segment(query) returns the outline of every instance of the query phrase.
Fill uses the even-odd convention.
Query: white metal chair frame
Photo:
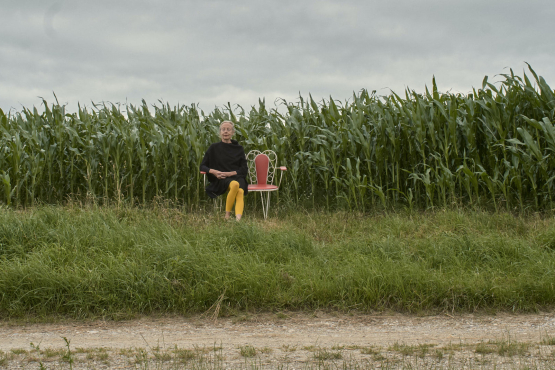
[[[270,203],[270,198],[271,192],[279,190],[283,176],[283,172],[288,170],[285,166],[277,167],[277,156],[275,152],[271,150],[268,150],[261,152],[257,150],[251,150],[246,156],[248,167],[248,173],[251,184],[248,185],[248,192],[259,192],[261,197],[264,219],[267,219]],[[268,171],[266,175],[261,177],[262,183],[258,181],[257,173],[256,158],[261,155],[268,158]],[[220,197],[213,200],[214,202],[215,209],[221,210],[223,201]],[[278,168],[281,172],[278,185],[273,185],[275,173]],[[207,178],[206,173],[201,171],[204,178],[204,185],[206,188],[206,182]]]

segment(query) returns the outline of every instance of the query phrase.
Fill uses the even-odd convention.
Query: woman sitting
[[[205,154],[200,167],[200,171],[207,173],[210,183],[206,188],[206,192],[209,197],[215,198],[229,190],[226,202],[226,213],[225,218],[229,219],[231,215],[231,211],[235,202],[235,207],[236,219],[240,220],[242,216],[244,207],[244,196],[248,191],[246,180],[248,169],[245,153],[243,147],[235,140],[231,139],[235,131],[233,122],[227,121],[223,121],[220,125],[220,133],[221,141],[210,146]]]

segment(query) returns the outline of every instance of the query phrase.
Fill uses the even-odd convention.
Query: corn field
[[[315,102],[310,96],[293,103],[282,100],[282,109],[267,109],[263,100],[246,112],[241,106],[218,108],[207,115],[195,106],[148,105],[144,100],[140,106],[105,104],[95,105],[90,109],[79,107],[77,113],[67,113],[65,105],[43,103],[43,111],[25,108],[18,112],[0,112],[0,158],[1,200],[9,206],[29,206],[37,203],[60,203],[71,197],[91,197],[102,202],[125,202],[129,204],[146,204],[158,198],[169,199],[192,208],[208,203],[198,168],[205,151],[212,142],[218,141],[219,122],[226,119],[235,122],[237,131],[235,137],[247,151],[272,149],[278,154],[279,164],[288,167],[280,192],[280,202],[296,206],[366,211],[374,207],[406,206],[412,208],[446,207],[453,203],[513,211],[553,209],[555,169],[555,94],[548,84],[529,67],[530,79],[526,73],[521,77],[512,73],[500,75],[502,81],[492,84],[485,77],[480,87],[469,94],[439,93],[434,79],[431,90],[421,94],[407,89],[402,97],[392,92],[388,97],[363,90],[344,103],[332,99]]]

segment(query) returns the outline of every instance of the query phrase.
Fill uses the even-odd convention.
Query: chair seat
[[[264,184],[249,184],[248,187],[248,191],[271,191],[278,190],[279,187],[274,185]]]

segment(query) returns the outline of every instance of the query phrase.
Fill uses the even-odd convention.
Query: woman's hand
[[[209,173],[213,175],[218,179],[222,179],[226,177],[225,175],[224,177],[224,172],[219,171],[214,169],[210,169]]]
[[[222,179],[236,175],[236,172],[219,172],[219,176],[218,174],[217,177],[218,179]]]
[[[233,176],[237,174],[236,171],[228,172],[222,172],[217,170],[211,169],[210,172],[212,175],[216,176],[217,179],[222,179]]]

